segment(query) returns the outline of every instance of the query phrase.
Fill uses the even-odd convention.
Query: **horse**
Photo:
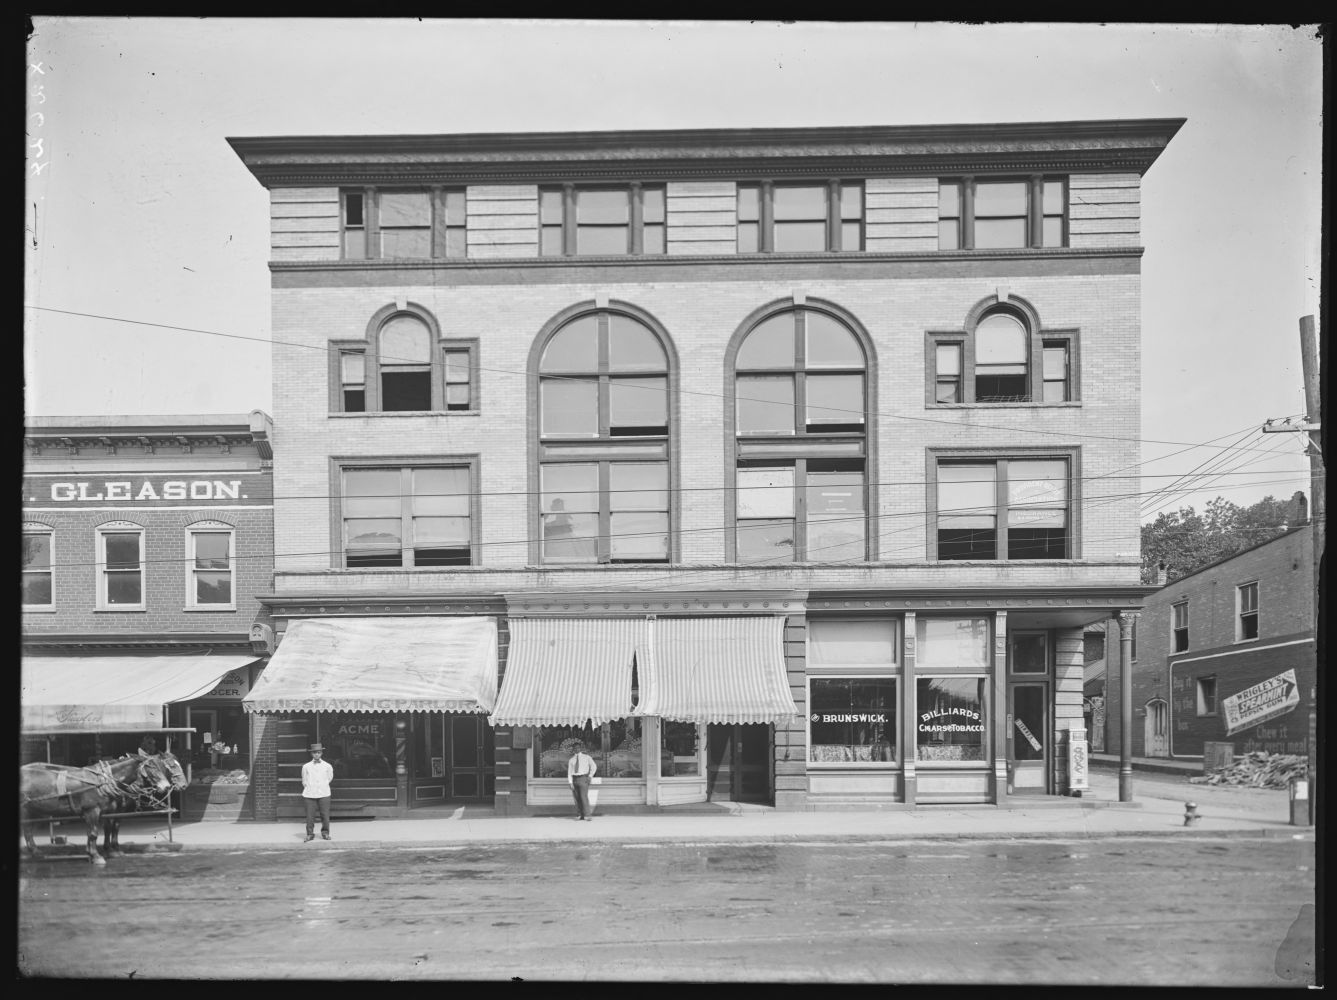
[[[187,783],[181,765],[170,752],[153,755],[128,756],[112,761],[100,761],[87,767],[34,763],[20,767],[20,812],[26,849],[35,855],[36,847],[28,820],[82,818],[87,826],[87,854],[94,865],[105,865],[105,859],[97,850],[99,822],[103,823],[104,851],[110,856],[118,851],[119,819],[102,819],[105,812],[164,807],[171,790],[185,788]]]

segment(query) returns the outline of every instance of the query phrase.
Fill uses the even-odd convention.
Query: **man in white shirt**
[[[334,776],[332,766],[323,759],[323,746],[318,742],[310,745],[311,760],[303,765],[301,775],[306,813],[306,843],[314,840],[314,822],[317,808],[321,818],[321,835],[324,840],[331,840],[330,829],[331,788],[330,783]]]
[[[577,819],[583,821],[592,819],[589,794],[591,780],[598,768],[591,756],[585,753],[583,743],[577,742],[574,752],[568,762],[567,771],[568,783],[572,789],[577,811]]]

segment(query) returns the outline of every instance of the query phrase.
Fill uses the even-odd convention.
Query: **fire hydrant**
[[[1185,803],[1184,826],[1191,826],[1201,818],[1197,813],[1197,803],[1189,801]]]

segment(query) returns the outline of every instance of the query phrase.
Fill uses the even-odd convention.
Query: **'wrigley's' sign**
[[[250,476],[244,479],[180,479],[159,475],[87,480],[72,480],[32,478],[24,480],[24,499],[26,503],[41,505],[49,503],[62,504],[176,502],[269,502],[271,495],[270,485],[266,476]]]

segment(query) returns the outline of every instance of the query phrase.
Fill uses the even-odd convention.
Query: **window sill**
[[[182,609],[183,613],[196,613],[201,612],[208,613],[212,612],[235,613],[237,609],[235,605],[219,605],[217,606],[187,606]]]
[[[476,417],[481,416],[481,410],[451,410],[439,411],[435,410],[417,411],[377,411],[355,412],[331,412],[327,415],[332,419],[385,418],[419,417],[430,416],[463,417]]]
[[[807,769],[825,771],[830,770],[891,771],[898,772],[902,770],[902,765],[896,762],[876,761],[814,761],[808,760]]]
[[[143,613],[147,611],[147,607],[144,604],[139,606],[117,607],[98,606],[94,609],[96,613]]]
[[[1081,400],[1068,400],[1057,402],[1033,401],[947,403],[934,402],[926,404],[926,409],[937,410],[1004,409],[1008,408],[1029,409],[1050,409],[1079,408],[1083,405]]]
[[[1259,637],[1255,636],[1255,637],[1245,638],[1241,638],[1234,640],[1234,645],[1242,645],[1259,642]]]
[[[56,613],[57,609],[54,605],[48,605],[44,606],[22,606],[21,611],[25,614],[31,613],[40,614],[52,614]]]

